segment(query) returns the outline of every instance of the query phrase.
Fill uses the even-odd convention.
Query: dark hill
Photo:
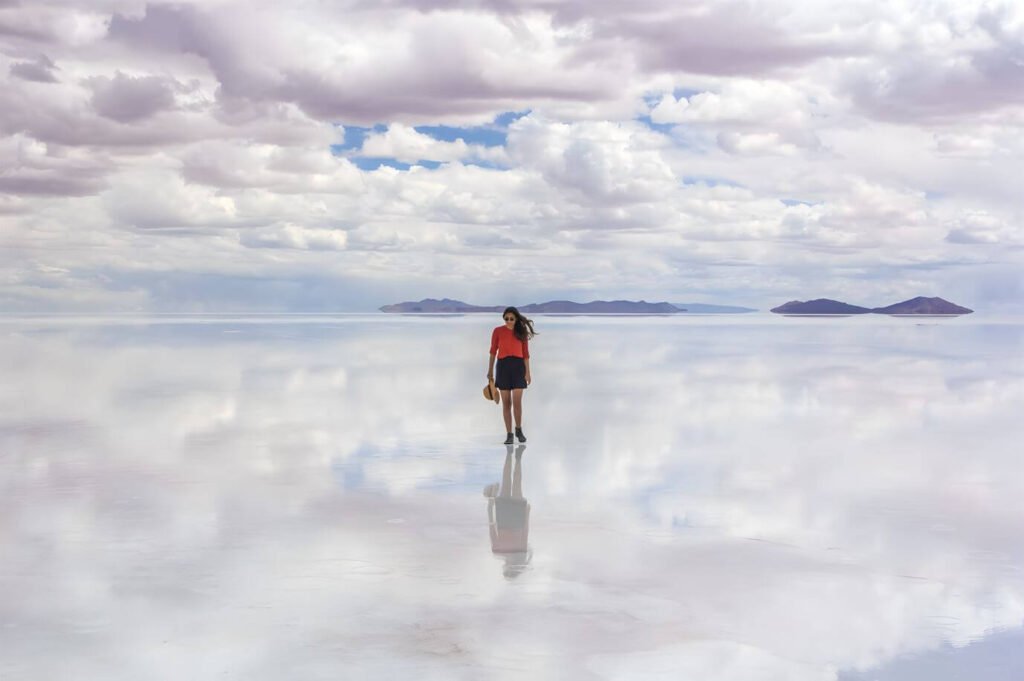
[[[404,302],[380,307],[381,312],[396,313],[441,313],[464,312],[500,312],[504,307],[484,307],[471,305],[461,301],[445,298],[440,300],[427,298],[417,302]]]
[[[873,312],[878,313],[899,315],[903,314],[918,315],[950,315],[971,314],[973,310],[954,304],[939,297],[923,297],[919,296],[899,303],[880,308],[875,308]]]
[[[868,308],[852,305],[839,301],[828,299],[817,299],[809,301],[791,301],[770,310],[774,313],[801,315],[805,314],[809,315],[818,314],[826,315],[833,314],[861,314],[873,312]]]

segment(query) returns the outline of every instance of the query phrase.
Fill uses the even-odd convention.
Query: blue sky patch
[[[487,126],[464,127],[442,126],[416,126],[415,131],[441,141],[452,142],[461,139],[467,144],[473,144],[491,147],[503,146],[507,140],[507,132]]]
[[[689,88],[677,88],[672,91],[672,95],[677,101],[681,99],[688,99],[695,95],[700,94],[705,91]],[[667,93],[663,91],[661,92],[652,92],[645,94],[643,98],[645,103],[652,108],[659,104]]]
[[[383,133],[387,131],[387,126],[383,124],[377,124],[371,127],[347,126],[343,126],[345,138],[343,143],[330,145],[331,152],[335,155],[344,155],[346,152],[361,148],[367,136],[371,133]]]
[[[367,157],[357,156],[350,159],[360,170],[373,171],[385,166],[397,169],[405,172],[415,166],[421,166],[432,170],[440,167],[442,163],[438,161],[428,160],[419,160],[414,163],[403,162],[389,157]]]
[[[473,166],[493,170],[508,170],[508,166],[491,161],[477,158],[467,158],[460,161],[463,166]]]
[[[682,184],[687,186],[694,185],[703,185],[711,187],[723,186],[732,187],[742,187],[743,185],[731,180],[725,178],[706,176],[684,176],[682,179]]]
[[[489,147],[504,146],[507,142],[507,128],[514,122],[528,115],[530,110],[515,112],[505,112],[496,116],[491,124],[476,126],[468,126],[426,125],[413,127],[416,131],[441,141],[452,142],[461,139],[467,144],[472,144]]]
[[[706,90],[701,90],[689,88],[677,88],[673,90],[673,96],[678,100],[683,98],[688,99],[705,91]]]
[[[369,171],[377,170],[383,166],[386,166],[405,171],[411,168],[412,164],[401,162],[393,158],[379,157],[352,157],[352,162],[362,170]]]
[[[675,123],[654,123],[649,115],[645,115],[637,118],[636,120],[642,123],[649,128],[657,132],[665,134],[669,133],[677,124]]]
[[[514,122],[530,114],[531,110],[527,109],[522,111],[505,112],[495,117],[494,125],[502,128],[506,128]]]

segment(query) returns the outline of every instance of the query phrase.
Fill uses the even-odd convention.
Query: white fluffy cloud
[[[778,81],[735,80],[723,83],[721,92],[707,91],[678,99],[667,93],[651,112],[651,119],[657,123],[744,123],[765,125],[782,124],[793,126],[808,125],[810,117],[811,104],[809,97],[790,84]]]
[[[359,151],[360,155],[372,157],[389,157],[402,162],[415,163],[425,160],[443,162],[469,160],[500,162],[505,159],[504,149],[500,148],[490,148],[477,144],[467,144],[462,138],[451,142],[439,140],[400,123],[396,123],[389,126],[385,132],[371,135],[366,139]]]
[[[546,184],[563,190],[562,196],[585,206],[604,203],[619,205],[667,199],[678,182],[660,151],[667,144],[664,138],[635,123],[590,122],[572,123],[549,122],[537,117],[531,116],[519,120],[511,127],[508,152],[519,168],[539,173]]]

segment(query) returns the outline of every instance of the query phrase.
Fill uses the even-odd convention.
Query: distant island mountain
[[[440,300],[429,298],[416,302],[405,302],[383,306],[379,308],[380,311],[390,313],[441,313],[464,312],[499,312],[504,309],[496,306],[489,307],[475,306],[461,301],[445,298]]]
[[[687,311],[666,302],[650,303],[643,301],[593,301],[586,303],[561,300],[516,306],[523,314],[542,313],[585,314],[674,314]],[[444,298],[439,300],[430,298],[415,302],[404,302],[380,307],[381,312],[392,313],[445,313],[502,312],[506,306],[476,306],[461,301]]]
[[[844,302],[824,298],[807,301],[791,301],[770,310],[774,313],[788,315],[845,315],[873,313],[895,315],[959,315],[972,313],[972,310],[955,304],[938,297],[916,297],[902,302],[879,308],[869,308],[848,304]]]
[[[882,308],[875,308],[872,312],[893,315],[954,315],[971,314],[973,310],[950,302],[938,297],[917,297]]]
[[[846,315],[871,313],[871,309],[829,299],[822,298],[809,301],[790,301],[780,306],[771,309],[771,312],[781,314],[806,315],[832,315],[839,314]]]

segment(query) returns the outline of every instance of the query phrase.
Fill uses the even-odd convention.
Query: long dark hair
[[[513,330],[515,336],[521,341],[526,341],[537,334],[534,330],[532,321],[524,316],[514,307],[509,306],[502,313],[503,320],[507,314],[511,313],[515,315],[516,319]]]

